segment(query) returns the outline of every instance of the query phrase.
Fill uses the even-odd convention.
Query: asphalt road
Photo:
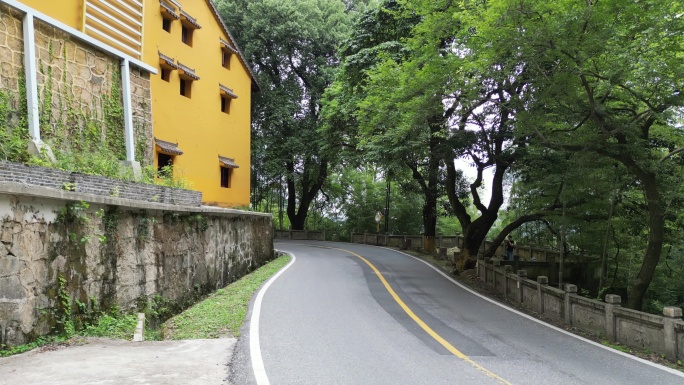
[[[294,255],[297,259],[263,288],[252,305],[251,321],[247,322],[233,358],[231,380],[233,384],[281,385],[290,384],[430,384],[590,384],[594,385],[655,384],[684,384],[684,377],[681,373],[612,350],[551,327],[488,300],[463,288],[425,263],[405,254],[388,249],[350,244],[300,241],[276,243],[276,248]]]

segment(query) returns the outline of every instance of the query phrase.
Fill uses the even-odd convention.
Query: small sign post
[[[379,227],[383,217],[383,215],[381,211],[377,211],[375,216],[376,228],[376,232],[379,233]]]

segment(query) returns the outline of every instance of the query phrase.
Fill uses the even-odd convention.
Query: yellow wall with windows
[[[250,112],[252,79],[248,70],[236,54],[231,55],[228,69],[223,67],[220,38],[236,45],[225,32],[206,0],[177,0],[168,2],[182,5],[183,11],[194,18],[201,27],[193,32],[192,47],[181,41],[181,20],[172,20],[169,33],[162,28],[162,11],[158,0],[144,0],[142,61],[159,69],[159,52],[191,68],[200,79],[192,82],[190,98],[181,95],[179,71],[171,71],[169,82],[162,79],[162,72],[151,76],[152,112],[154,137],[166,141],[176,143],[183,154],[174,157],[174,176],[186,178],[192,184],[191,188],[203,192],[203,202],[226,207],[245,206],[249,204],[250,186]],[[83,28],[84,0],[19,0],[23,3],[78,30]],[[218,156],[233,158],[239,167],[231,170],[230,188],[221,188],[221,169]],[[230,113],[221,112],[221,97],[219,83],[233,90],[239,98],[230,101]],[[155,145],[155,167],[157,164],[157,149]]]
[[[162,13],[157,1],[155,6],[146,6],[144,30],[144,45],[143,60],[150,64],[159,62],[158,51],[193,69],[200,79],[192,82],[190,98],[180,95],[179,70],[171,71],[169,81],[162,80],[161,72],[151,78],[154,137],[177,144],[183,154],[174,157],[174,174],[188,179],[193,185],[193,189],[203,192],[203,202],[225,206],[245,206],[249,204],[250,184],[250,111],[252,81],[247,69],[242,65],[236,54],[231,55],[229,69],[223,68],[220,38],[233,43],[223,31],[208,4],[203,0],[185,0],[181,2],[183,11],[193,17],[202,28],[193,31],[192,47],[181,41],[181,20],[172,20],[169,33],[162,28]],[[234,158],[239,168],[231,170],[231,187],[222,189],[219,156]],[[232,89],[238,97],[230,102],[230,113],[222,113],[219,83]]]
[[[81,30],[84,10],[83,7],[83,0],[61,0],[57,1],[53,0],[20,0],[18,1],[34,9],[39,12],[51,17],[77,30]]]

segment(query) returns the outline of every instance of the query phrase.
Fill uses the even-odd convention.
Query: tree
[[[647,218],[648,238],[639,272],[630,291],[628,305],[639,310],[662,254],[667,216],[676,198],[683,161],[680,155],[684,143],[680,130],[673,122],[673,114],[684,106],[684,99],[679,91],[684,73],[682,61],[684,23],[682,19],[684,4],[675,0],[627,2],[616,0],[588,1],[561,0],[552,2],[531,0],[497,1],[490,11],[500,16],[490,28],[499,32],[493,46],[515,47],[514,55],[526,69],[531,82],[526,107],[519,112],[518,121],[539,145],[562,150],[591,152],[619,163],[634,179],[642,194],[641,210]]]
[[[293,229],[303,229],[309,209],[327,178],[329,168],[336,160],[336,151],[325,144],[325,139],[318,132],[320,121],[320,103],[324,90],[332,81],[338,61],[336,51],[342,39],[348,32],[350,21],[345,9],[345,3],[340,0],[217,0],[217,6],[220,13],[244,51],[248,61],[253,64],[262,92],[256,94],[253,102],[252,125],[253,147],[253,164],[261,168],[253,172],[256,184],[277,182],[284,183],[287,194],[287,215]]]

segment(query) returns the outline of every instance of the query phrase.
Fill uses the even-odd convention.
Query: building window
[[[192,42],[193,32],[194,30],[184,25],[182,27],[182,42],[188,45],[188,46],[192,46]]]
[[[230,112],[230,107],[231,99],[226,97],[221,96],[221,111],[224,113],[229,114]]]
[[[169,83],[170,79],[171,70],[167,68],[161,68],[161,79]]]
[[[184,96],[191,99],[191,95],[192,81],[185,79],[180,79],[180,95]]]
[[[164,17],[163,16],[162,26],[163,30],[170,33],[171,29],[171,24],[172,20],[168,18]]]
[[[232,168],[220,167],[221,171],[221,187],[225,188],[229,188],[230,186],[231,172]]]
[[[163,153],[158,153],[157,162],[158,160],[158,177],[170,177],[171,168],[173,165],[174,156]]]
[[[227,52],[222,50],[222,66],[227,69],[230,69],[230,65],[231,53]]]

